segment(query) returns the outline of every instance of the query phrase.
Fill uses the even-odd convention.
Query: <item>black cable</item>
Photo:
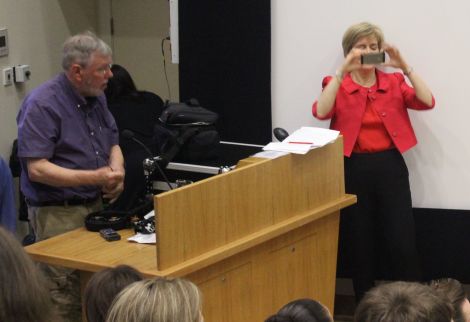
[[[150,192],[149,186],[149,182],[150,176],[153,172],[154,167],[156,167],[168,185],[171,191],[173,189],[168,179],[164,173],[158,162],[167,162],[161,157],[153,157],[153,154],[149,148],[141,141],[135,137],[135,134],[132,130],[124,129],[121,133],[121,137],[132,140],[142,147],[146,151],[149,156],[150,157],[144,160],[144,174],[146,178],[147,184],[147,192]],[[146,167],[147,160],[149,160],[149,168]]]
[[[110,3],[110,16],[111,14],[110,21],[111,19],[110,24],[111,44],[111,48],[114,54],[115,48],[115,44],[114,37],[115,39],[114,28],[114,19],[113,4],[113,0],[111,0]]]
[[[168,78],[166,64],[166,60],[164,48],[164,44],[166,40],[170,40],[169,36],[165,38],[163,38],[161,42],[161,48],[163,60],[164,72],[165,77],[168,91],[169,98],[170,102],[172,97],[169,83]]]
[[[155,164],[156,167],[159,172],[163,178],[164,180],[167,184],[170,190],[173,190],[173,187],[171,185],[169,180],[166,176],[162,169],[158,163],[158,160]]]

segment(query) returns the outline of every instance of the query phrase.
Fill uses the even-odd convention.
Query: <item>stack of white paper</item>
[[[262,150],[271,151],[277,151],[294,153],[299,154],[305,154],[311,149],[323,146],[331,142],[335,141],[339,134],[339,131],[331,130],[323,128],[311,127],[302,127],[294,132],[281,142],[272,142],[265,146]]]

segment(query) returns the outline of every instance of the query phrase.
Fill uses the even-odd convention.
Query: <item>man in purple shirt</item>
[[[110,67],[112,60],[112,53],[109,46],[89,31],[69,38],[64,44],[62,66],[65,71],[32,91],[24,100],[17,118],[18,128],[18,155],[22,164],[21,188],[26,198],[28,206],[28,215],[37,240],[45,239],[71,230],[83,226],[85,215],[102,208],[101,196],[113,202],[123,190],[124,169],[122,152],[118,144],[118,132],[114,119],[108,110],[104,94],[108,79],[113,76]],[[47,272],[53,281],[71,273],[56,274],[57,268],[48,267]],[[66,308],[61,314],[64,320],[71,321],[78,320],[80,316],[71,317]],[[65,290],[58,302],[69,302],[62,297],[79,290]],[[62,287],[58,281],[52,288],[58,287],[51,294],[54,294]]]

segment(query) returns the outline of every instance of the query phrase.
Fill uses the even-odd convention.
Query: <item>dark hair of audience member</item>
[[[31,259],[26,253],[21,245],[12,234],[0,226],[0,321],[31,322],[49,322],[54,320],[52,305],[49,292],[46,286],[46,280]]]
[[[327,308],[317,301],[310,299],[298,299],[287,304],[280,309],[277,314],[273,315],[264,321],[266,322],[334,322]]]
[[[451,304],[428,285],[425,285],[413,282],[391,282],[393,283],[381,284],[368,291],[356,308],[354,319],[355,322],[451,322],[453,311]]]
[[[466,304],[468,309],[469,307],[467,296],[465,289],[461,283],[457,280],[450,278],[444,278],[431,281],[430,286],[435,289],[437,293],[446,298],[450,302],[454,309],[453,322],[463,322],[467,321],[465,313],[469,314],[469,312],[464,312],[463,308]]]
[[[122,66],[117,64],[113,64],[111,68],[112,74],[113,72],[113,77],[108,80],[107,86],[105,90],[105,94],[109,102],[110,101],[123,97],[138,97],[139,93],[133,80],[129,72]]]
[[[105,321],[109,308],[117,294],[123,289],[134,282],[139,281],[143,279],[142,275],[134,268],[126,265],[121,265],[114,268],[108,268],[98,272],[93,275],[87,284],[84,294],[84,299],[83,303],[85,310],[88,322],[101,322]]]

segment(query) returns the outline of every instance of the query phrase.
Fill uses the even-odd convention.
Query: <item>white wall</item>
[[[112,14],[114,21],[114,35],[113,40],[114,62],[123,65],[131,74],[138,89],[151,91],[157,94],[164,100],[179,101],[179,90],[178,65],[171,62],[170,42],[166,41],[164,45],[164,49],[166,64],[166,71],[168,78],[168,85],[165,76],[165,70],[161,46],[162,40],[169,36],[169,0],[139,0],[137,5],[135,0],[112,0]]]
[[[319,122],[311,117],[311,105],[320,92],[322,76],[332,74],[342,61],[341,38],[344,31],[351,24],[365,20],[379,24],[383,29],[388,41],[397,45],[412,66],[427,82],[434,92],[437,102],[435,110],[428,112],[410,112],[419,141],[419,145],[405,155],[410,171],[414,205],[420,207],[428,207],[470,209],[470,200],[467,186],[470,182],[468,131],[470,114],[465,95],[470,92],[470,74],[467,62],[470,50],[470,20],[467,16],[470,4],[463,0],[437,1],[411,1],[399,0],[389,3],[380,3],[370,0],[336,0],[325,2],[306,0],[272,0],[272,74],[273,126],[281,126],[291,131],[303,125],[328,126],[328,122]],[[63,41],[70,35],[89,28],[103,32],[107,24],[98,18],[98,10],[108,10],[109,0],[83,0],[79,1],[59,0],[0,0],[0,27],[7,27],[9,32],[10,54],[6,57],[0,57],[0,69],[17,64],[30,64],[33,78],[23,86],[0,87],[0,155],[5,158],[9,157],[12,140],[16,137],[16,115],[22,99],[27,92],[60,71],[60,48]]]
[[[60,71],[61,45],[68,36],[87,29],[97,30],[96,2],[92,0],[71,1],[67,0],[0,0],[0,27],[8,27],[9,47],[9,56],[0,57],[0,71],[6,67],[21,64],[28,64],[31,68],[31,80],[22,85],[16,85],[4,87],[0,81],[0,155],[7,160],[10,155],[12,141],[17,137],[16,117],[22,100],[25,94]]]
[[[341,39],[344,32],[350,25],[362,21],[369,21],[382,27],[387,41],[398,46],[410,65],[422,76],[433,91],[437,103],[435,109],[427,112],[410,112],[419,143],[415,148],[404,154],[409,168],[414,206],[456,209],[470,209],[470,166],[469,138],[470,118],[470,107],[468,101],[470,90],[470,68],[468,62],[470,50],[470,2],[463,0],[451,0],[443,2],[436,0],[398,0],[391,2],[379,2],[371,0],[337,0],[320,2],[309,0],[272,0],[272,73],[273,127],[279,126],[291,131],[303,125],[328,127],[330,123],[317,121],[311,115],[311,105],[321,92],[321,82],[324,75],[333,74],[342,61]]]

